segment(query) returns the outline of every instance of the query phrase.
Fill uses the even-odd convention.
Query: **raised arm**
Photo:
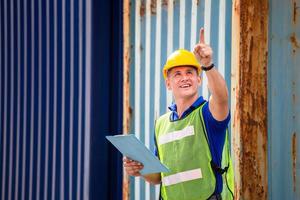
[[[211,96],[209,102],[209,107],[210,111],[215,119],[219,121],[220,121],[224,120],[227,116],[229,111],[228,100],[228,89],[226,85],[226,83],[223,77],[218,71],[215,66],[209,70],[205,71],[208,81],[208,87],[211,94]],[[193,51],[200,64],[202,65],[204,69],[210,67],[213,63],[213,51],[210,45],[206,44],[204,38],[204,29],[202,28],[201,27],[200,32],[199,41],[195,46]]]

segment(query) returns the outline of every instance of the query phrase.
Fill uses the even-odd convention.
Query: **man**
[[[161,184],[161,198],[168,200],[180,200],[233,199],[233,170],[230,157],[227,128],[230,118],[228,102],[228,90],[224,79],[214,66],[212,59],[213,52],[210,46],[204,43],[204,29],[200,29],[200,38],[199,43],[195,45],[193,53],[182,49],[176,51],[169,56],[163,70],[166,85],[167,89],[172,91],[174,97],[175,103],[169,107],[171,111],[162,116],[156,121],[155,130],[155,138],[158,158],[172,171],[168,173],[161,173],[145,175],[143,177],[145,180],[153,184]],[[203,98],[198,96],[198,88],[201,84],[200,72],[205,71],[208,81],[208,87],[211,94],[209,102],[206,102]],[[139,171],[144,167],[141,163],[131,160],[128,158],[124,158],[124,168],[129,175],[136,176],[140,176]]]

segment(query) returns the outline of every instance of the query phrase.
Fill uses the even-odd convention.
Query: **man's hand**
[[[142,163],[132,160],[126,157],[124,157],[123,160],[123,166],[127,174],[133,176],[141,176],[140,171],[141,169],[142,171],[143,167]]]
[[[198,44],[195,45],[193,52],[196,57],[198,61],[201,65],[202,66],[206,67],[211,65],[213,61],[212,60],[213,52],[211,47],[207,44],[205,44],[204,35],[204,28],[201,28],[200,31],[199,41]]]

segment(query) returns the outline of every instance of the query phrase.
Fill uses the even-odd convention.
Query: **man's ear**
[[[199,74],[197,80],[198,78],[198,85],[201,86],[202,80],[200,75]]]
[[[171,90],[170,81],[168,77],[166,77],[165,82],[165,84],[168,90]]]

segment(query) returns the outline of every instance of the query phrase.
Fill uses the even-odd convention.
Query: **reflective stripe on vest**
[[[202,178],[202,172],[200,168],[197,169],[191,170],[190,170],[178,173],[168,176],[163,177],[162,180],[162,184],[165,186],[169,186],[175,184],[193,180],[200,179]]]
[[[178,140],[180,140],[186,137],[194,135],[194,126],[187,126],[187,127],[181,130],[172,132],[159,136],[158,140],[158,144],[160,145],[164,144]]]

